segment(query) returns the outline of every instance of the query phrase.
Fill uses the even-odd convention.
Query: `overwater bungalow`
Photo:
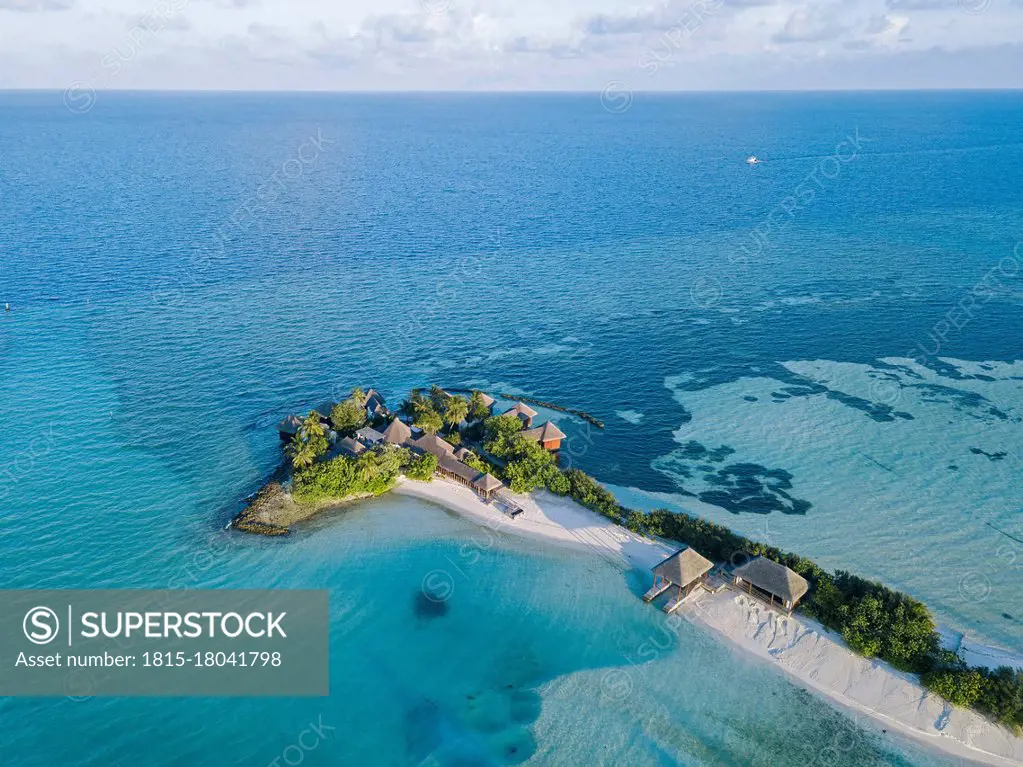
[[[533,418],[538,415],[537,411],[520,401],[516,404],[502,415],[516,415],[522,422],[525,428],[531,428]]]
[[[713,563],[690,547],[686,547],[674,553],[653,568],[654,582],[652,586],[643,597],[644,601],[649,602],[674,586],[676,590],[662,610],[667,613],[674,612],[704,579],[706,575],[713,567]]]
[[[384,399],[376,390],[371,388],[366,392],[363,404],[366,409],[367,417],[371,419],[378,417],[386,417],[388,414]]]
[[[809,589],[809,584],[805,579],[787,567],[763,557],[756,557],[733,571],[734,586],[766,602],[770,605],[780,607],[790,613]]]
[[[277,427],[279,434],[281,440],[287,442],[294,438],[302,425],[302,420],[294,415],[289,415],[279,422]]]
[[[369,445],[374,445],[384,440],[384,434],[371,427],[364,427],[356,431],[356,437],[362,442]]]
[[[329,426],[330,424],[330,418],[331,412],[337,403],[333,402],[327,402],[315,408],[315,410],[318,414],[322,423]]]
[[[398,445],[403,445],[412,440],[412,432],[410,428],[398,418],[394,418],[383,432],[383,440],[389,444]]]
[[[540,426],[523,432],[522,436],[528,439],[539,442],[543,448],[552,451],[560,450],[561,440],[567,437],[556,425],[549,421]]]

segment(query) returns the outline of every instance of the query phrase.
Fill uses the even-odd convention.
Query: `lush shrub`
[[[567,495],[570,491],[570,483],[567,477],[561,471],[557,471],[552,473],[547,482],[547,489],[558,495]]]
[[[414,456],[404,465],[403,471],[405,475],[412,479],[424,481],[430,481],[437,469],[438,462],[436,456],[428,453]]]
[[[469,401],[468,417],[470,421],[475,421],[482,422],[490,416],[490,412],[483,400],[481,392],[474,390],[471,394]]]
[[[482,473],[490,473],[496,476],[502,476],[503,473],[475,453],[471,452],[462,460],[462,462]]]
[[[460,446],[462,442],[461,435],[457,432],[453,432],[442,437],[447,443],[455,447]]]
[[[613,494],[588,475],[577,469],[571,469],[564,473],[569,482],[569,495],[580,504],[603,515],[616,522],[620,523],[624,521],[624,510],[618,503]]]
[[[330,415],[330,420],[335,430],[341,434],[350,435],[366,424],[367,418],[364,404],[365,395],[357,388],[349,398],[339,403],[332,408]]]
[[[505,452],[509,449],[512,438],[522,430],[523,422],[514,414],[505,414],[489,418],[484,422],[485,444],[487,451],[500,457],[504,457]]]
[[[518,493],[529,492],[539,487],[546,487],[559,473],[554,456],[537,442],[526,439],[516,434],[504,452],[508,462],[503,471],[504,477],[513,491]]]
[[[392,487],[401,467],[402,456],[401,451],[384,449],[367,451],[355,459],[340,456],[324,462],[316,463],[295,473],[292,479],[292,496],[299,502],[313,502],[336,499],[344,499],[354,495],[369,493],[376,495],[384,493]]]
[[[968,707],[973,706],[980,698],[984,678],[978,670],[958,669],[943,669],[925,673],[921,676],[924,686],[936,693],[953,704]]]
[[[1008,726],[1018,730],[1023,727],[1023,670],[1017,670],[1007,667],[1002,667],[994,671],[980,670],[983,677],[980,693],[975,704],[977,710]]]

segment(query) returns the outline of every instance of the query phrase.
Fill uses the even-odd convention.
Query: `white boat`
[[[760,164],[762,161],[754,155],[752,155],[747,158],[746,163],[749,165],[753,165]]]

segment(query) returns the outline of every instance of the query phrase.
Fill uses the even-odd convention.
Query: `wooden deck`
[[[520,506],[518,502],[503,490],[498,490],[494,496],[494,501],[504,507],[506,513],[513,519],[525,512],[524,509]]]
[[[656,583],[644,594],[643,599],[646,602],[650,602],[670,588],[672,584],[668,581],[661,581]]]
[[[676,611],[684,602],[691,592],[682,591],[677,594],[666,603],[662,609],[665,614],[670,614]]]

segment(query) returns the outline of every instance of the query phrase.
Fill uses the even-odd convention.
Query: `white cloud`
[[[1023,87],[1023,68],[999,72],[975,63],[990,51],[994,61],[1015,61],[1012,45],[1023,38],[1023,0],[992,4],[981,13],[963,11],[959,0],[495,0],[349,0],[143,0],[38,0],[0,0],[5,36],[0,87],[64,87],[72,80],[85,79],[107,50],[124,42],[126,21],[132,27],[167,3],[184,6],[146,39],[145,49],[126,64],[111,87],[405,89],[515,88],[598,90],[613,79],[632,83],[638,89],[830,87],[820,79],[831,70],[819,61],[835,61],[834,87],[877,87],[884,84],[866,63],[891,66],[895,55],[913,63],[889,75],[910,87],[945,87],[971,76],[974,86],[1007,83]],[[957,54],[965,72],[946,69]],[[962,0],[974,10],[984,0]],[[47,24],[39,24],[37,13],[47,13]],[[655,54],[659,66],[643,67]],[[856,60],[855,68],[839,66],[845,60]]]

